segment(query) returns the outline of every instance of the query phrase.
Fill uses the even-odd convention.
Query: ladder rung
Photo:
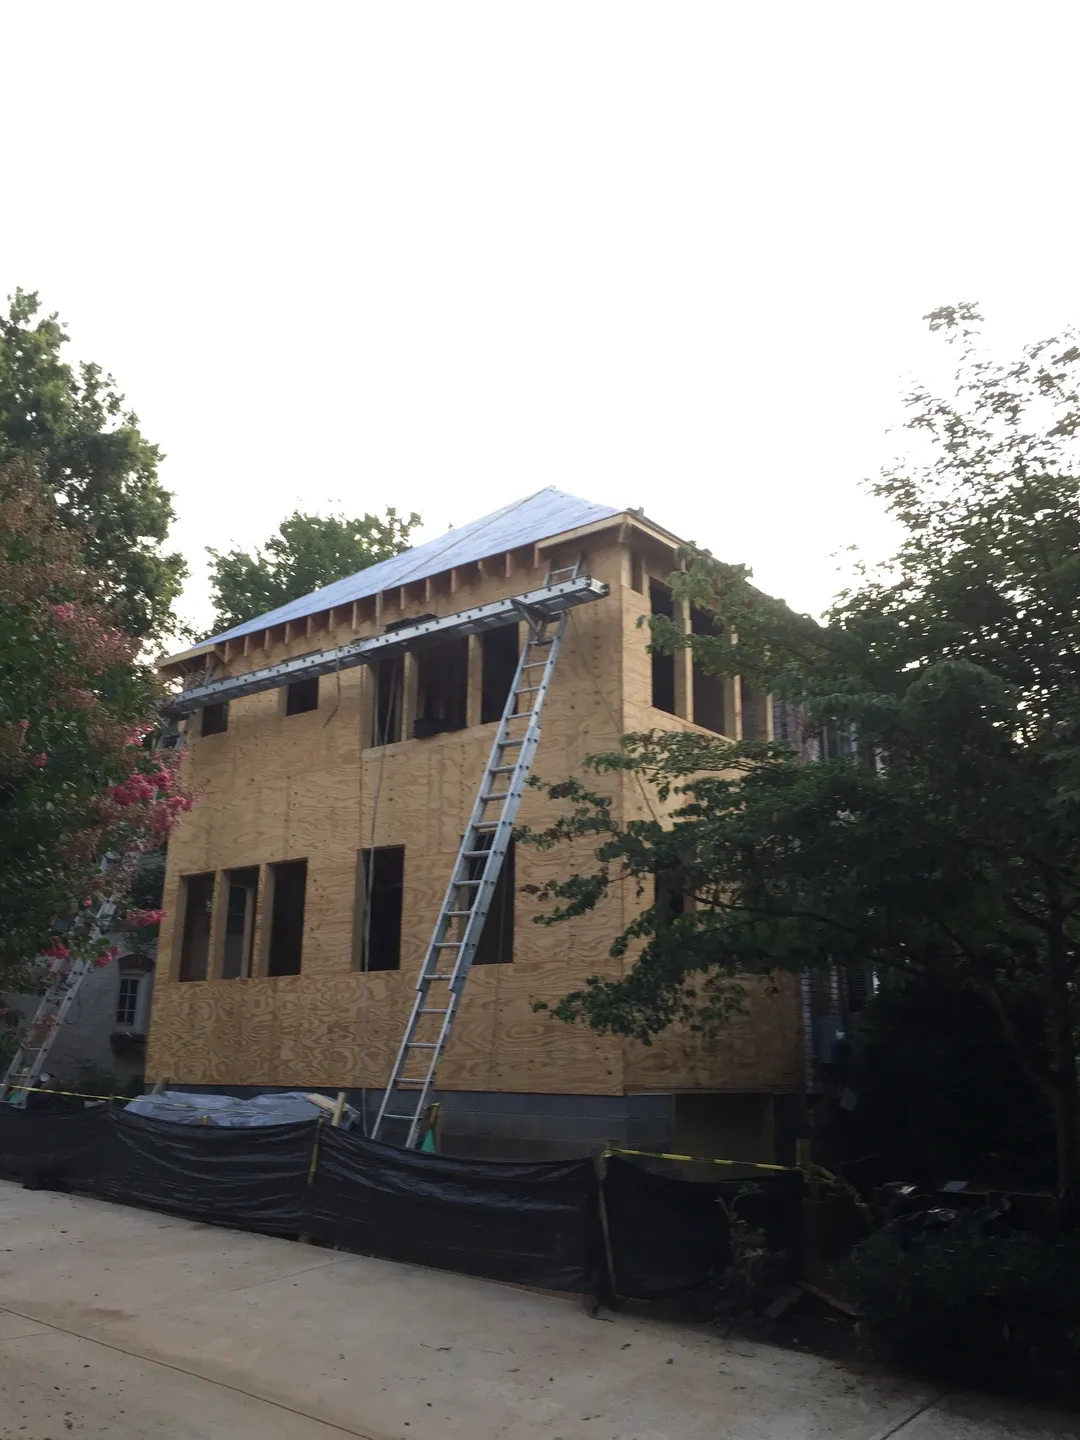
[[[396,1084],[398,1086],[407,1084],[425,1086],[428,1082],[428,1077],[409,1077],[399,1076]],[[413,1118],[411,1117],[400,1117],[403,1118]]]
[[[527,694],[536,692],[542,687],[538,686],[526,686],[519,689],[514,693],[517,695]],[[521,718],[529,712],[523,712],[519,715],[516,715],[512,718]]]
[[[464,910],[452,910],[444,912],[447,918],[456,918],[469,916],[474,912],[470,909]]]
[[[519,745],[524,743],[524,737],[508,737],[497,742],[500,746]]]
[[[441,940],[432,942],[433,948],[447,948],[460,947],[464,942],[460,940],[456,941]]]
[[[503,800],[513,793],[509,790],[504,792],[491,792],[480,797],[482,802],[486,804],[498,800]]]
[[[489,773],[496,774],[513,773],[518,767],[515,765],[505,765],[501,766],[493,767]]]
[[[453,882],[454,886],[480,886],[483,882],[479,879],[460,879]],[[491,852],[485,851],[477,853],[487,854]]]
[[[410,1113],[390,1112],[384,1112],[383,1119],[397,1119],[411,1121],[415,1119],[417,1112]]]
[[[438,980],[443,981],[449,981],[454,978],[452,974],[434,973],[428,973],[421,976],[421,980],[432,981]]]
[[[463,858],[473,858],[491,855],[490,849],[482,849],[480,850],[471,850],[461,852]],[[475,882],[459,882],[462,883],[481,883],[479,881]]]
[[[418,1042],[410,1039],[407,1043],[408,1047],[413,1048],[429,1048],[433,1049],[438,1048],[437,1042]]]

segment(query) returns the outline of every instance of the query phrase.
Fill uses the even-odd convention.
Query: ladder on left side
[[[49,982],[0,1083],[0,1102],[19,1108],[26,1108],[29,1094],[42,1077],[49,1054],[87,976],[94,968],[93,961],[69,957],[52,959],[49,964]],[[116,900],[109,896],[100,903],[91,917],[89,940],[93,944],[108,930],[116,911]],[[165,720],[155,740],[155,749],[182,748],[183,737],[174,720]],[[111,852],[102,859],[99,870],[103,877],[116,873],[123,857]]]
[[[37,1086],[44,1072],[45,1064],[58,1032],[72,1007],[86,977],[94,967],[92,961],[68,957],[50,960],[50,980],[45,991],[0,1084],[0,1102],[25,1109],[30,1091]],[[97,941],[108,928],[116,909],[115,902],[110,897],[100,903],[93,915],[90,936],[91,942]],[[111,854],[102,861],[100,869],[103,875],[115,872],[121,857]]]

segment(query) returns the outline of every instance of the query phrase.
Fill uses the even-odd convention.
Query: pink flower
[[[75,619],[76,613],[76,607],[72,602],[62,603],[51,607],[54,618],[60,622],[69,622]]]
[[[20,721],[20,728],[24,731],[29,728],[30,722],[28,718],[25,718]]]
[[[43,769],[47,764],[48,758],[46,752],[41,752],[32,758],[30,763],[36,768]]]
[[[84,908],[90,908],[92,905],[92,899],[89,897],[85,897],[82,903]]]
[[[123,807],[154,800],[157,794],[157,784],[152,778],[139,772],[135,772],[125,780],[110,788],[109,795],[116,803]]]
[[[165,917],[165,911],[160,909],[151,909],[145,910],[133,909],[128,911],[126,917],[129,924],[135,927],[149,926],[160,923]]]
[[[42,952],[45,957],[55,959],[65,959],[70,957],[70,950],[57,939],[54,938],[46,949]]]
[[[0,1016],[7,1016],[10,1012],[8,1007],[0,1007]]]

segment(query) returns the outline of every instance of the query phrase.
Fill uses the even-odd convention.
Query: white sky
[[[1079,318],[1076,74],[1080,5],[1069,3],[654,3],[590,0],[295,3],[0,0],[4,218],[0,230],[0,293],[33,288],[70,323],[72,354],[112,369],[151,438],[168,453],[162,477],[177,496],[176,538],[195,571],[183,608],[200,625],[209,619],[203,547],[262,541],[292,508],[420,509],[431,535],[548,484],[645,513],[727,559],[750,562],[762,587],[816,611],[836,589],[835,549],[855,541],[880,554],[888,529],[858,484],[893,454],[903,377],[932,365],[922,314],[954,299],[979,299],[1000,345],[1037,338]]]

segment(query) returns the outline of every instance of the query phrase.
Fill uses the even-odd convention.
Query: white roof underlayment
[[[214,636],[207,644],[230,639],[339,606],[488,557],[619,515],[625,509],[601,505],[549,487],[450,531],[438,538],[360,571]]]

